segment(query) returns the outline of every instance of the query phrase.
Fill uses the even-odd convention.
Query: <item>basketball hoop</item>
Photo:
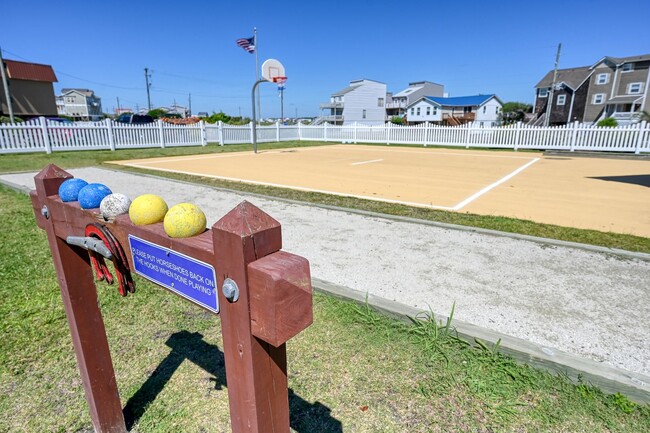
[[[284,86],[288,78],[283,76],[273,77],[273,82],[277,84],[278,88],[278,90],[284,90]]]

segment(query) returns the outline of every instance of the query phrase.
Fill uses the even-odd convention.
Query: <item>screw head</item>
[[[228,301],[232,303],[237,301],[239,297],[239,290],[237,285],[235,281],[229,278],[226,278],[222,286],[222,292],[224,296]]]
[[[41,210],[41,214],[47,219],[49,219],[49,211],[46,205],[43,205],[42,209]]]

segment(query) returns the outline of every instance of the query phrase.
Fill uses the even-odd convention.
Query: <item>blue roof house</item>
[[[455,97],[441,97],[425,96],[415,101],[408,106],[406,116],[409,124],[428,122],[454,126],[471,123],[478,127],[496,126],[500,124],[500,115],[503,103],[493,94],[479,95]]]

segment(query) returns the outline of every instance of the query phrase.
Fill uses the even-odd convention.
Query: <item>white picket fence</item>
[[[469,125],[452,127],[427,124],[412,126],[385,125],[369,126],[358,124],[347,126],[320,125],[316,126],[284,125],[261,126],[257,128],[257,142],[304,141],[322,141],[327,142],[437,145],[482,148],[503,148],[514,149],[611,151],[641,153],[650,151],[650,125],[644,121],[637,124],[614,128],[603,128],[575,123],[557,127],[534,127],[518,124],[506,127],[493,127],[479,128]],[[40,118],[21,124],[0,124],[0,154],[13,153],[65,151],[69,150],[116,149],[151,147],[194,146],[216,143],[222,145],[252,142],[253,124],[238,126],[220,123],[212,125],[201,122],[191,125],[173,125],[160,121],[145,125],[125,125],[106,120],[101,122],[64,124]]]

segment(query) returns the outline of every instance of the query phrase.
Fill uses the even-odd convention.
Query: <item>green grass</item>
[[[455,337],[452,327],[430,320],[409,325],[378,315],[367,307],[321,295],[314,295],[314,324],[288,343],[289,384],[292,427],[299,432],[359,432],[642,432],[650,430],[650,407],[636,404],[621,395],[605,396],[599,390],[520,365],[488,348],[471,346]],[[0,432],[88,432],[92,430],[53,267],[44,232],[36,227],[30,201],[26,196],[0,186],[0,333]],[[138,292],[121,299],[114,287],[100,284],[98,290],[122,402],[133,420],[133,432],[229,432],[229,418],[219,318],[137,277]]]
[[[140,173],[147,173],[168,178],[189,181],[222,188],[318,204],[342,207],[385,214],[494,230],[606,247],[638,252],[650,253],[650,238],[618,233],[572,228],[506,217],[490,216],[412,207],[396,204],[316,193],[298,191],[289,189],[248,184],[181,174],[167,173],[119,166],[110,164],[108,168]],[[102,165],[105,161],[140,158],[243,151],[252,149],[251,144],[220,146],[212,144],[205,147],[120,150],[116,152],[100,151],[58,152],[49,155],[44,154],[14,155],[0,155],[0,173],[41,170],[47,163],[53,163],[65,169],[77,167]],[[259,150],[280,148],[325,145],[332,143],[294,141],[277,143],[263,143],[259,145]]]

